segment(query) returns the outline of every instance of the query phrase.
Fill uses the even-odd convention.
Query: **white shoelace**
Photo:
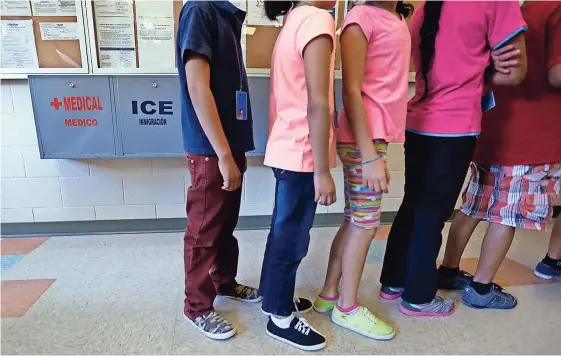
[[[308,323],[306,319],[302,318],[300,318],[298,322],[295,326],[294,328],[300,332],[305,335],[308,335],[311,329],[312,329],[310,325]]]

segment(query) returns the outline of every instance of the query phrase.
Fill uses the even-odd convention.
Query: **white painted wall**
[[[100,159],[78,160],[40,160],[30,95],[27,80],[1,82],[0,142],[1,156],[1,221],[5,223],[12,222],[68,221],[89,220],[170,218],[184,217],[186,190],[191,183],[185,159]],[[241,215],[272,215],[275,182],[270,169],[262,165],[262,158],[253,157],[248,160],[248,170],[245,177],[243,198]],[[392,179],[390,192],[384,198],[382,207],[383,211],[397,211],[403,196],[404,168],[402,144],[393,144],[389,146],[388,163]],[[343,174],[340,166],[333,172],[339,195],[339,202],[328,208],[320,207],[317,213],[342,212],[344,203],[342,194]]]

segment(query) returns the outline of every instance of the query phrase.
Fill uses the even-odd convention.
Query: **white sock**
[[[280,318],[273,315],[270,317],[274,324],[280,328],[285,329],[289,328],[289,327],[291,323],[294,318],[294,315],[284,318]]]

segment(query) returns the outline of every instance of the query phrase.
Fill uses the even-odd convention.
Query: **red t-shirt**
[[[522,7],[522,13],[528,27],[525,37],[527,49],[527,74],[525,80],[521,85],[514,87],[493,87],[497,106],[483,115],[482,128],[473,161],[482,164],[511,165],[525,165],[561,162],[561,89],[552,87],[548,80],[548,69],[561,62],[561,3],[556,1],[526,2]]]

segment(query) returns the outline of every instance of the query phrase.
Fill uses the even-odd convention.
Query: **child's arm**
[[[548,53],[547,55],[548,59],[548,80],[551,86],[557,88],[561,88],[561,6],[558,6],[557,8],[549,18],[547,30],[547,37],[548,41],[547,45]]]
[[[527,63],[525,39],[523,34],[519,34],[503,47],[507,47],[512,48],[509,53],[517,53],[516,58],[515,64],[508,67],[508,70],[504,71],[496,71],[489,75],[487,82],[494,85],[499,85],[508,86],[519,85],[525,78],[527,70]],[[495,58],[492,59],[496,62]]]
[[[556,88],[561,88],[561,63],[560,63],[551,67],[548,72],[548,78],[550,85]]]
[[[307,44],[303,52],[308,100],[307,114],[314,162],[315,200],[323,205],[330,205],[336,201],[335,186],[330,173],[329,160],[329,142],[331,119],[330,104],[330,74],[332,69],[330,64],[333,47],[333,39],[325,34],[314,39]]]
[[[343,100],[346,114],[351,126],[356,141],[359,147],[363,164],[362,170],[363,184],[370,189],[380,192],[383,191],[387,193],[388,189],[388,178],[386,174],[386,169],[385,160],[381,158],[376,150],[372,140],[362,97],[362,90],[368,42],[361,28],[357,25],[349,25],[344,30],[341,36],[341,50],[343,74]]]
[[[240,188],[241,184],[241,173],[234,160],[220,120],[215,100],[210,88],[210,65],[207,59],[203,56],[197,54],[191,53],[187,59],[185,66],[188,90],[196,113],[202,128],[209,140],[219,159],[219,168],[224,180],[223,190],[236,190]]]

